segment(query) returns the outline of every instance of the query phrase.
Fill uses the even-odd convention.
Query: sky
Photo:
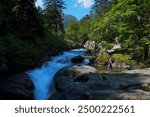
[[[79,20],[86,15],[89,14],[91,6],[94,4],[94,0],[64,0],[64,1],[66,5],[66,9],[64,9],[64,14],[70,14],[74,16]],[[37,0],[36,6],[41,6],[41,8],[43,4],[42,0]]]

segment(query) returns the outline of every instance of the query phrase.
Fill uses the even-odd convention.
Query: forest
[[[126,54],[130,55],[131,59],[135,60],[141,65],[139,66],[145,67],[150,65],[150,12],[150,1],[148,0],[95,0],[95,4],[92,7],[90,14],[82,18],[80,22],[70,22],[66,30],[66,39],[68,39],[75,42],[85,43],[86,40],[90,40],[95,41],[102,46],[108,49],[112,48],[112,45],[115,41],[116,37],[121,44],[124,49]]]
[[[51,56],[59,54],[61,51],[70,49],[75,48],[77,43],[83,45],[87,40],[91,40],[101,44],[104,47],[108,49],[112,47],[112,43],[114,43],[116,36],[124,49],[126,49],[126,53],[130,54],[131,58],[135,60],[143,66],[145,67],[150,65],[150,0],[95,0],[95,2],[91,9],[90,14],[85,16],[79,21],[71,21],[64,29],[63,20],[63,11],[66,7],[64,0],[45,0],[44,5],[44,9],[35,7],[36,0],[0,0],[0,73],[5,74],[20,72],[29,69],[34,68],[41,59],[45,56]]]
[[[61,0],[55,0],[53,3],[53,0],[46,0],[44,6],[45,4],[45,9],[43,10],[40,8],[36,8],[35,5],[36,0],[0,0],[0,72],[5,74],[18,72],[28,69],[34,68],[38,62],[43,57],[47,55],[50,56],[55,55],[59,52],[56,52],[62,50],[69,48],[66,42],[63,38],[64,32],[62,21],[63,21],[62,16],[62,10],[64,7],[64,2]]]

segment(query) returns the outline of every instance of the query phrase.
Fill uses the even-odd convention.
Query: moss
[[[119,62],[121,62],[130,64],[134,61],[131,60],[131,56],[126,54],[122,54],[118,53],[120,54],[113,54],[112,57]]]
[[[98,57],[97,61],[98,59],[98,62],[102,62],[102,63],[107,61],[109,55],[107,54],[109,53],[104,52]]]
[[[112,58],[114,58],[115,61],[123,63],[132,64],[137,64],[132,60],[130,55],[117,53],[115,54],[114,55],[113,53]],[[97,59],[98,63],[102,63],[106,62],[109,56],[109,54],[105,52],[103,52]]]

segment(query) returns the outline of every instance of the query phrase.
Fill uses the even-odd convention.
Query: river
[[[35,90],[34,95],[36,100],[43,100],[47,99],[52,95],[55,90],[54,81],[54,77],[57,72],[61,69],[65,67],[68,67],[73,65],[73,63],[71,63],[71,58],[72,58],[79,55],[85,55],[85,53],[84,49],[74,49],[72,50],[63,52],[63,54],[53,57],[50,61],[43,64],[41,68],[36,68],[33,70],[27,72],[27,73],[32,81],[33,81],[35,88]],[[82,64],[87,64],[88,62],[88,61],[86,58]]]

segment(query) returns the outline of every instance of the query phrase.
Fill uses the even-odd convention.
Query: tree
[[[35,1],[37,0],[20,0],[20,2],[18,4],[18,18],[17,16],[18,21],[17,23],[21,24],[20,28],[17,30],[20,31],[21,34],[25,36],[29,36],[31,38],[32,36],[36,37],[36,35],[42,36],[46,35],[44,33],[44,29],[43,24],[41,24],[39,17],[39,13],[35,6]]]
[[[100,15],[95,19],[94,19],[92,24],[91,27],[94,30],[90,33],[91,37],[94,37],[98,42],[105,40],[111,43],[114,41],[115,37],[119,37],[119,41],[121,42],[124,47],[128,49],[135,59],[139,59],[141,61],[145,61],[149,59],[149,51],[150,39],[149,41],[150,35],[149,36],[150,29],[150,25],[149,21],[150,15],[150,10],[149,5],[150,7],[150,1],[148,0],[125,0],[127,1],[121,0],[112,0],[111,7],[111,9],[102,16]]]
[[[45,13],[45,14],[47,26],[50,32],[55,33],[62,32],[64,31],[63,22],[63,17],[62,19],[63,15],[63,11],[62,10],[66,7],[64,7],[65,5],[63,1],[61,0],[46,0],[45,3],[45,8],[46,6]]]
[[[78,43],[79,41],[79,26],[78,22],[72,20],[72,21],[69,22],[66,29],[66,40],[71,41],[73,42],[71,43]]]
[[[90,24],[92,19],[90,15],[86,15],[86,16],[82,18],[79,22],[73,21],[69,22],[65,31],[66,31],[66,39],[74,42],[75,43],[81,43],[79,44],[84,45],[87,40],[89,40],[89,36],[88,35],[90,31]]]
[[[110,0],[95,0],[95,2],[92,8],[92,13],[96,14],[97,15],[102,15],[106,13],[106,11],[107,13],[110,8]]]
[[[3,17],[1,25],[2,30],[5,35],[9,33],[15,34],[23,38],[30,38],[30,40],[33,36],[33,38],[37,35],[44,35],[42,24],[40,24],[38,17],[38,12],[35,6],[35,1],[37,0],[1,0],[1,6],[3,7],[2,12]]]

